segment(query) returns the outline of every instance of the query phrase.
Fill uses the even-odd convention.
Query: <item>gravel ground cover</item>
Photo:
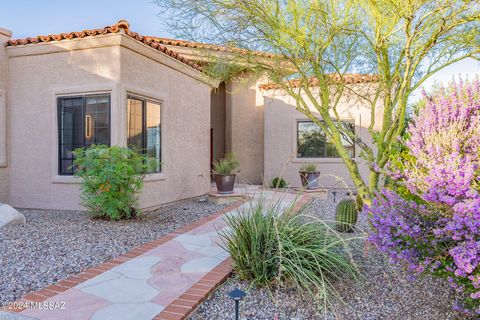
[[[363,276],[357,281],[349,280],[336,283],[335,286],[339,292],[341,298],[332,300],[332,306],[327,310],[323,310],[309,297],[290,287],[277,289],[270,293],[267,289],[251,287],[247,281],[241,281],[234,276],[230,277],[225,283],[204,302],[190,318],[190,320],[223,320],[234,319],[234,303],[228,298],[228,292],[237,287],[249,292],[241,304],[241,319],[253,319],[258,320],[267,319],[274,320],[277,313],[279,319],[300,320],[321,319],[344,320],[436,320],[465,319],[460,315],[451,310],[456,293],[442,280],[428,276],[411,280],[400,267],[391,264],[379,253],[373,248],[366,248],[363,240],[358,240],[355,244],[355,260]],[[303,213],[313,215],[328,221],[334,221],[335,204],[330,196],[328,199],[316,199]],[[358,227],[367,231],[367,223],[366,218],[362,216],[359,220]],[[362,230],[357,231],[346,236],[362,236]]]
[[[209,202],[201,202],[197,199],[191,199],[163,207],[157,210],[145,214],[135,220],[114,222],[90,218],[86,213],[74,211],[42,210],[19,210],[27,217],[27,224],[20,226],[10,226],[0,229],[0,302],[14,301],[29,292],[39,290],[53,283],[124,253],[131,249],[160,237],[166,234],[223,208],[226,204],[220,205]]]

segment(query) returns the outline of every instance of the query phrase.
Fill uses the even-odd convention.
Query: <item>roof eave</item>
[[[8,57],[14,57],[49,54],[53,53],[106,47],[119,46],[127,48],[166,66],[191,77],[214,88],[218,87],[220,82],[210,77],[204,73],[158,50],[123,33],[111,33],[103,35],[97,35],[93,37],[76,38],[68,40],[53,41],[22,45],[6,46]]]
[[[127,48],[169,67],[177,71],[185,74],[199,81],[208,85],[213,88],[217,88],[221,82],[218,80],[213,78],[198,70],[193,68],[170,56],[162,53],[148,45],[138,41],[132,38],[127,36],[122,36],[121,46]]]

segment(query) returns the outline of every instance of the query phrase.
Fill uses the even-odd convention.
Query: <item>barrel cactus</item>
[[[351,199],[344,199],[338,203],[336,210],[336,229],[341,232],[353,232],[355,223],[357,222],[358,214],[357,205],[355,200]]]

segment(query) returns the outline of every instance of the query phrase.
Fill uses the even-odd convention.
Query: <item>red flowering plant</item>
[[[407,130],[404,145],[389,163],[389,182],[365,210],[368,214],[371,226],[370,241],[389,256],[392,261],[403,263],[412,274],[429,273],[447,278],[450,284],[458,291],[464,293],[464,299],[456,304],[456,308],[470,314],[480,315],[480,135],[480,82],[453,83],[447,88],[436,90],[432,96],[424,95],[425,105],[414,118]]]

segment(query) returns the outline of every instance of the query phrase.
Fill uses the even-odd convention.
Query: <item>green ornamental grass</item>
[[[233,153],[227,153],[224,158],[222,158],[213,162],[213,173],[219,175],[231,175],[235,174],[235,172],[239,165],[238,161]]]
[[[220,232],[224,247],[230,254],[234,262],[235,270],[241,279],[251,280],[253,284],[270,287],[281,284],[289,283],[323,301],[325,307],[332,294],[337,296],[333,283],[338,280],[357,276],[357,270],[352,260],[346,252],[347,241],[341,237],[330,227],[319,219],[294,214],[291,207],[283,210],[278,203],[272,206],[265,205],[265,201],[261,200],[252,205],[243,207],[235,214],[226,215],[226,220],[229,228]]]
[[[299,171],[301,172],[312,173],[318,172],[317,167],[318,166],[314,163],[308,163],[303,165],[302,165]]]

